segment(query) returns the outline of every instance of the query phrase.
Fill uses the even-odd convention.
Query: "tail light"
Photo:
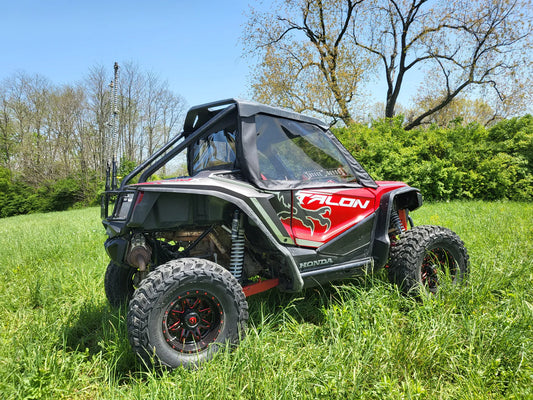
[[[126,219],[133,203],[134,192],[126,192],[121,194],[120,194],[116,201],[114,210],[112,216],[115,219]]]

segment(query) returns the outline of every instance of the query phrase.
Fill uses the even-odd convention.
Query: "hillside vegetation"
[[[421,189],[426,199],[437,200],[462,199],[494,200],[503,199],[522,201],[533,200],[533,116],[527,115],[521,118],[502,121],[490,128],[475,123],[464,125],[457,121],[445,129],[435,125],[408,131],[402,128],[401,117],[387,121],[375,121],[372,127],[354,124],[347,128],[333,129],[334,132],[347,148],[375,179],[388,180],[401,180]],[[94,173],[90,178],[76,173],[62,178],[43,180],[30,184],[24,175],[0,166],[0,217],[37,212],[57,211],[98,203],[99,194],[104,188],[103,182]],[[124,158],[118,176],[124,176],[136,166],[133,161]]]
[[[103,288],[103,277],[107,261],[103,246],[105,236],[96,208],[12,217],[0,220],[0,273],[3,278],[0,291],[0,392],[3,399],[327,399],[367,398],[466,399],[533,398],[533,203],[454,201],[449,203],[427,204],[413,214],[416,223],[439,224],[453,229],[464,239],[471,258],[471,276],[468,286],[442,288],[439,295],[418,302],[403,296],[387,282],[383,273],[295,294],[281,294],[275,290],[249,298],[251,312],[247,337],[234,352],[220,352],[214,360],[196,371],[178,369],[171,373],[146,370],[130,351],[125,324],[125,310],[111,310],[106,301]]]
[[[402,128],[402,118],[397,118],[389,122],[377,121],[370,127],[355,124],[347,128],[337,129],[335,133],[347,148],[375,179],[404,181],[413,186],[420,188],[425,198],[434,200],[467,199],[494,200],[498,199],[533,200],[533,116],[528,116],[502,121],[488,129],[476,123],[463,125],[458,121],[446,128],[435,125],[426,128],[407,131]]]

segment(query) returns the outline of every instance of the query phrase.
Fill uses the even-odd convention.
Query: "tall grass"
[[[274,291],[249,298],[251,312],[248,333],[238,348],[231,352],[220,352],[215,359],[198,370],[178,369],[172,372],[154,372],[141,365],[130,351],[124,322],[126,310],[111,310],[106,303],[103,288],[103,274],[108,260],[102,247],[105,237],[96,208],[0,219],[0,323],[0,397],[7,399],[247,399],[376,398],[465,399],[533,398],[533,203],[452,202],[425,205],[413,214],[416,224],[440,224],[456,231],[466,243],[471,259],[471,273],[468,286],[444,286],[438,295],[417,301],[404,297],[387,281],[383,272],[356,280],[309,290],[296,294],[284,294]]]

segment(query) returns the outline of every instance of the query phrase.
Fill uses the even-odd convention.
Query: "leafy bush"
[[[119,179],[123,179],[137,167],[137,163],[136,162],[126,158],[121,158],[117,172],[118,177]]]
[[[38,189],[44,199],[46,199],[46,203],[41,206],[45,208],[43,211],[62,211],[66,210],[82,199],[82,193],[79,180],[77,180],[72,177],[67,177],[69,178],[62,179],[55,182],[49,182],[45,187]]]
[[[15,215],[39,212],[60,211],[75,207],[79,204],[87,205],[92,203],[97,196],[98,190],[98,185],[96,181],[84,182],[79,178],[74,176],[54,181],[45,182],[40,188],[34,188],[26,184],[19,178],[13,177],[11,172],[5,168],[0,168],[0,217],[6,217]]]
[[[401,116],[391,120],[376,121],[371,127],[355,124],[349,127],[336,129],[335,133],[347,148],[376,180],[401,180],[421,189],[425,197],[434,200],[444,200],[464,198],[529,200],[533,199],[533,116],[527,115],[521,118],[502,121],[489,129],[475,123],[464,126],[458,123],[446,128],[434,126],[408,131],[403,130]]]
[[[29,186],[19,182],[13,181],[12,172],[5,168],[0,168],[0,217],[5,217],[20,214],[30,213],[36,211],[38,207],[34,204],[33,199],[34,192]]]

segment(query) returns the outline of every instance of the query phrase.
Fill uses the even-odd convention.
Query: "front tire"
[[[442,274],[449,275],[453,284],[462,282],[468,274],[469,258],[464,244],[457,234],[444,227],[426,225],[428,226],[417,226],[401,234],[398,240],[391,245],[388,273],[391,282],[396,283],[404,293],[417,294],[422,287],[432,293],[436,293],[439,285],[439,278]]]
[[[219,265],[207,260],[190,258],[174,260],[160,266],[143,280],[131,300],[127,319],[129,339],[133,349],[146,363],[175,368],[179,366],[192,367],[210,359],[221,345],[238,343],[246,325],[248,317],[248,305],[241,286],[231,273]]]

